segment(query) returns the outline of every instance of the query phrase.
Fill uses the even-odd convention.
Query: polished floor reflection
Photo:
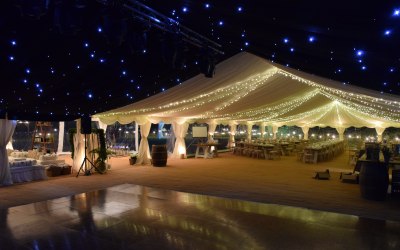
[[[0,210],[0,249],[209,249],[385,249],[400,249],[400,222],[375,220],[346,215],[278,205],[242,201],[152,188],[130,184],[124,184],[109,188],[62,198]]]

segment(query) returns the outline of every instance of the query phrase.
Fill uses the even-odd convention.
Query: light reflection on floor
[[[285,206],[258,203],[171,191],[128,184],[123,184],[106,189],[0,210],[0,249],[383,249],[400,249],[400,222],[375,220],[346,215]]]

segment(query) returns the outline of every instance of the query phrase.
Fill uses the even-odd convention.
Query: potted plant
[[[130,156],[129,161],[130,165],[134,165],[136,163],[137,157],[137,153],[132,153]]]

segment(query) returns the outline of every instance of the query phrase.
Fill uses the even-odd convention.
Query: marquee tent
[[[337,129],[341,138],[346,127],[366,127],[375,128],[379,138],[386,127],[399,127],[400,111],[400,97],[386,94],[375,91],[345,84],[303,72],[271,62],[247,52],[242,52],[216,65],[216,75],[212,78],[206,78],[202,75],[198,75],[166,91],[126,106],[94,115],[97,119],[106,124],[112,124],[116,122],[126,124],[134,121],[142,126],[142,136],[146,136],[147,131],[144,127],[150,127],[151,123],[163,122],[172,124],[174,131],[179,131],[180,135],[177,135],[177,144],[182,148],[181,139],[187,131],[181,125],[193,122],[208,122],[211,126],[211,134],[215,129],[216,124],[259,124],[272,126],[274,134],[279,126],[288,125],[296,125],[302,128],[306,136],[309,128],[317,126],[324,127],[329,126]],[[231,126],[231,134],[235,134],[235,126]],[[179,154],[174,151],[174,156]]]

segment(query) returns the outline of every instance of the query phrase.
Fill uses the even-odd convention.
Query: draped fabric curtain
[[[383,133],[384,132],[386,128],[384,127],[376,127],[375,129],[377,133],[378,137],[378,142],[381,142],[382,141],[382,137]]]
[[[247,125],[247,141],[250,142],[251,142],[252,138],[252,133],[253,123],[250,123],[250,121]]]
[[[276,139],[277,137],[278,126],[274,125],[272,127],[273,139]]]
[[[6,148],[6,149],[10,149],[13,150],[14,149],[12,143],[12,138],[10,138],[10,140],[7,145]]]
[[[13,134],[16,126],[16,121],[4,119],[0,119],[0,185],[9,185],[13,184],[11,177],[8,158],[6,147],[12,137]]]
[[[97,149],[100,147],[98,138],[98,134],[95,134],[93,133],[89,135],[86,135],[87,145],[87,149],[86,154],[89,159],[94,163],[98,155],[93,153],[92,154],[93,150]]]
[[[344,127],[336,127],[336,129],[339,135],[339,139],[342,140],[344,139],[344,133],[346,128]]]
[[[105,123],[104,123],[100,120],[98,120],[99,128],[104,130],[104,133],[106,133],[106,130],[108,125]]]
[[[208,140],[212,139],[216,129],[217,125],[218,124],[214,121],[213,121],[209,123],[208,124],[208,131],[209,129],[208,133],[209,132],[208,136]]]
[[[265,123],[261,123],[260,126],[261,138],[264,138],[265,134]]]
[[[137,158],[136,165],[145,164],[150,164],[151,162],[150,150],[149,149],[148,136],[150,132],[151,126],[151,122],[147,121],[146,123],[142,124],[140,124],[140,128],[141,140],[139,146],[138,154]]]
[[[308,140],[309,128],[308,126],[302,126],[301,128],[304,135],[303,139],[306,140]]]
[[[173,122],[172,125],[174,133],[175,133],[176,139],[174,149],[171,158],[180,158],[180,155],[183,154],[186,159],[186,149],[185,138],[189,125],[186,121],[182,124],[181,124],[177,122]]]
[[[59,154],[63,152],[63,148],[64,138],[65,123],[63,122],[59,122],[59,127],[58,142],[57,153]]]
[[[235,123],[229,123],[230,129],[228,145],[228,149],[229,148],[235,147],[235,137],[237,129],[237,124]]]
[[[74,153],[72,170],[75,172],[78,172],[81,165],[83,161],[84,157],[84,135],[80,133],[81,129],[81,120],[79,119],[77,120],[76,121],[76,132],[73,137],[74,145]]]

